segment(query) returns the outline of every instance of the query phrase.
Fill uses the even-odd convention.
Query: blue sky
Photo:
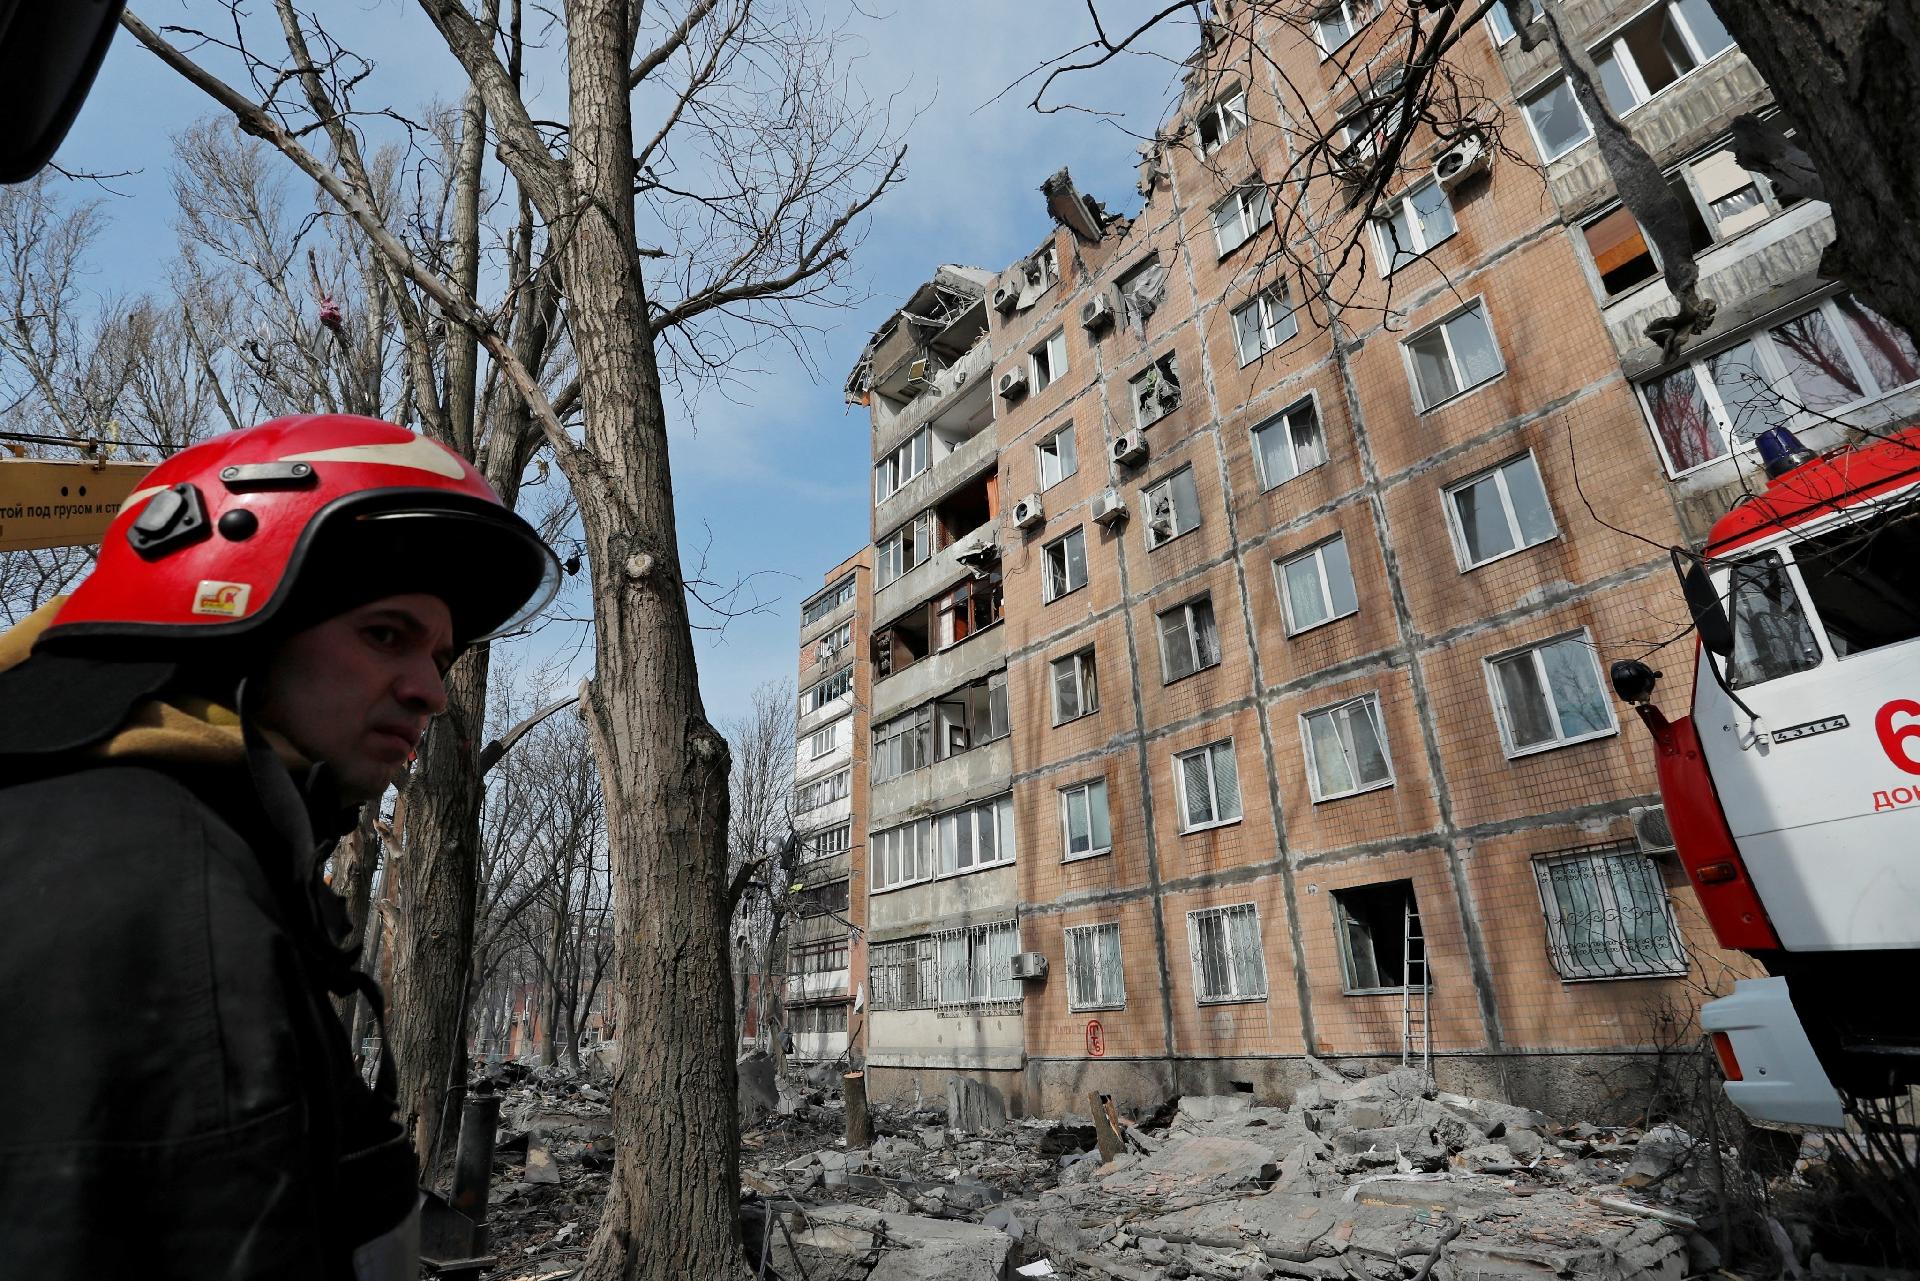
[[[673,469],[683,548],[706,551],[709,577],[722,582],[751,574],[765,609],[696,636],[708,715],[722,722],[744,713],[754,686],[794,675],[799,602],[822,584],[822,574],[869,539],[869,436],[865,410],[843,404],[841,382],[871,331],[942,261],[999,269],[1031,249],[1051,226],[1037,187],[1056,168],[1069,166],[1081,190],[1125,214],[1136,213],[1134,137],[1098,118],[1078,111],[1041,115],[1026,108],[1032,91],[993,98],[1042,58],[1076,45],[1088,32],[1085,8],[1068,0],[965,0],[961,3],[904,0],[891,11],[852,19],[860,56],[852,69],[866,93],[920,110],[909,130],[908,177],[878,206],[854,264],[865,304],[816,318],[827,328],[814,349],[818,380],[792,356],[768,350],[757,363],[767,370],[722,398],[709,394],[673,424]],[[96,257],[98,289],[122,294],[157,286],[173,241],[165,162],[169,136],[212,112],[212,103],[123,33],[109,55],[100,82],[57,159],[73,171],[134,173],[112,181],[104,212],[113,221]],[[361,101],[386,100],[404,108],[457,95],[462,84],[452,60],[411,0],[324,0],[343,43],[376,63]],[[1077,80],[1074,100],[1124,114],[1128,128],[1149,133],[1168,103],[1174,68],[1163,60],[1136,58]],[[133,8],[152,26],[210,24],[220,6],[201,0],[134,0]],[[1151,7],[1125,0],[1101,7],[1112,26]]]

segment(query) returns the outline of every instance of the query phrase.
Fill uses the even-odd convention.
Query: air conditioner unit
[[[1642,852],[1651,855],[1671,854],[1676,848],[1668,821],[1664,805],[1634,807],[1628,813],[1638,844]]]
[[[1116,310],[1112,292],[1104,289],[1090,298],[1081,306],[1080,319],[1083,327],[1090,331],[1098,331],[1111,326],[1115,322]]]
[[[1095,522],[1103,526],[1110,526],[1125,520],[1129,514],[1124,499],[1119,490],[1110,488],[1095,496],[1092,502],[1091,513]]]
[[[1027,389],[1027,375],[1024,368],[1016,366],[1002,373],[998,382],[999,394],[1009,399],[1024,395]]]
[[[991,305],[997,311],[1003,314],[1010,313],[1017,306],[1021,291],[1017,285],[1010,281],[999,285],[995,288],[991,297]]]
[[[1029,980],[1044,979],[1048,972],[1048,959],[1042,952],[1022,952],[1014,954],[1011,958],[1011,977],[1016,980]]]
[[[1444,190],[1451,191],[1475,175],[1486,172],[1489,166],[1489,156],[1484,138],[1477,132],[1460,140],[1439,155],[1433,164],[1433,175]]]
[[[1036,493],[1022,498],[1014,504],[1012,512],[1013,521],[1017,528],[1026,529],[1041,524],[1045,518],[1040,496]]]
[[[1111,451],[1112,460],[1117,464],[1129,466],[1136,466],[1148,457],[1148,446],[1143,433],[1138,431],[1123,433],[1112,442]]]

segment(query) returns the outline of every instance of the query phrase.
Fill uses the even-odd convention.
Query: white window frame
[[[1085,587],[1090,576],[1087,558],[1084,526],[1079,526],[1042,547],[1043,567],[1043,603],[1050,604]],[[1080,561],[1083,577],[1077,584],[1071,581],[1073,559],[1067,552],[1068,545],[1076,538],[1080,544]],[[1061,568],[1060,581],[1065,585],[1056,590],[1051,564],[1055,548],[1060,549]]]
[[[1311,393],[1250,428],[1250,439],[1263,494],[1305,473],[1325,464],[1327,453],[1325,432],[1316,393]],[[1293,435],[1294,417],[1304,410],[1311,419],[1315,438],[1319,441],[1320,458],[1305,468],[1299,467],[1299,450]],[[1277,429],[1285,443],[1287,457],[1293,469],[1290,475],[1275,479],[1268,474],[1265,451],[1262,445],[1262,433]]]
[[[1599,663],[1590,631],[1583,627],[1488,656],[1483,661],[1483,668],[1504,752],[1508,759],[1516,759],[1572,745],[1617,736],[1619,723],[1607,695],[1608,683]],[[1546,647],[1569,640],[1580,640],[1588,657],[1595,686],[1599,690],[1607,721],[1605,728],[1569,735],[1564,733],[1559,710],[1545,667],[1542,652]],[[1556,735],[1553,739],[1525,746],[1517,746],[1513,733],[1511,713],[1498,670],[1499,665],[1523,660],[1530,661]]]
[[[929,427],[923,427],[917,430],[875,465],[875,503],[886,500],[912,480],[927,471],[932,464],[932,441]]]
[[[1688,969],[1685,946],[1674,912],[1671,894],[1655,860],[1629,841],[1538,856],[1532,862],[1548,939],[1548,955],[1563,982],[1587,982],[1685,975]],[[1618,958],[1632,950],[1614,931],[1625,913],[1612,874],[1602,875],[1594,865],[1613,861],[1632,862],[1634,871],[1660,893],[1664,908],[1666,943],[1673,956],[1665,965],[1621,963]],[[1607,933],[1605,941],[1612,966],[1604,972],[1570,972],[1575,950],[1568,933],[1565,909],[1551,886],[1556,868],[1585,864],[1602,909],[1595,918]]]
[[[939,1008],[1004,1007],[1017,1006],[1023,999],[1022,983],[1011,976],[1011,958],[1020,951],[1018,921],[1018,917],[932,933],[936,979],[936,1004]],[[956,998],[948,995],[948,947],[955,943],[964,954],[963,995]],[[1008,968],[1004,980],[990,969],[982,979],[982,967],[995,967],[1003,958]],[[975,995],[975,988],[984,986],[987,995]]]
[[[1863,357],[1851,328],[1838,306],[1844,290],[1820,298],[1817,303],[1783,316],[1772,317],[1705,352],[1691,355],[1685,363],[1634,384],[1647,428],[1669,477],[1678,478],[1755,450],[1755,437],[1736,434],[1736,420],[1710,370],[1711,361],[1743,343],[1751,342],[1759,367],[1753,372],[1767,383],[1767,393],[1777,397],[1781,387],[1791,387],[1791,373],[1774,347],[1771,331],[1818,311],[1833,334],[1856,382],[1863,388],[1878,388],[1871,366]],[[1651,384],[1684,371],[1690,371],[1706,402],[1721,443],[1721,452],[1695,465],[1677,468],[1662,437],[1648,392]],[[1794,410],[1782,401],[1782,421],[1794,429],[1846,416],[1920,384],[1918,380],[1864,393],[1859,399],[1816,412]],[[1791,399],[1798,404],[1801,398],[1797,390]]]
[[[872,743],[870,767],[871,781],[877,786],[930,767],[933,763],[933,710],[931,705],[923,705],[892,717],[871,729]]]
[[[1469,395],[1502,379],[1507,371],[1504,354],[1486,308],[1484,297],[1479,296],[1410,334],[1399,343],[1416,412],[1424,414],[1451,405]],[[1461,366],[1449,326],[1470,313],[1478,314],[1499,367],[1473,384],[1464,384]],[[1430,403],[1424,403],[1412,345],[1434,334],[1440,335],[1445,358],[1457,387],[1451,392]]]
[[[1319,50],[1322,62],[1344,47],[1379,14],[1379,6],[1376,0],[1337,0],[1321,8],[1311,19],[1314,25],[1314,41]],[[1339,13],[1347,31],[1338,42],[1331,45],[1326,43],[1326,32],[1323,24],[1325,17],[1335,12]]]
[[[1298,718],[1311,798],[1314,803],[1332,801],[1394,786],[1397,778],[1392,752],[1377,691],[1362,695],[1302,713]],[[1334,716],[1343,753],[1357,785],[1350,789],[1333,792],[1326,791],[1318,774],[1318,765],[1313,746],[1310,722],[1320,716]],[[1387,771],[1386,778],[1377,781],[1360,783],[1351,736],[1339,714],[1363,708],[1374,730]]]
[[[1291,340],[1299,334],[1298,310],[1290,303],[1289,292],[1283,281],[1263,289],[1247,302],[1231,310],[1231,320],[1239,363],[1242,368]],[[1245,340],[1250,331],[1255,337],[1255,350],[1250,352]],[[1251,315],[1259,327],[1250,330],[1243,319]]]
[[[934,554],[934,519],[931,510],[917,514],[878,540],[876,544],[875,573],[878,586],[883,587],[897,581],[931,559]],[[909,555],[918,556],[908,563]]]
[[[802,839],[800,862],[806,862],[849,851],[852,845],[851,834],[852,823],[850,819],[809,833]]]
[[[848,798],[850,794],[851,771],[849,767],[800,785],[796,790],[796,812],[807,812],[822,808]],[[825,799],[810,799],[817,793],[824,793]]]
[[[816,645],[816,662],[830,662],[842,649],[850,648],[852,640],[852,620],[848,620],[822,636]]]
[[[1106,855],[1112,851],[1111,814],[1109,803],[1110,790],[1107,778],[1103,775],[1058,789],[1062,843],[1062,862],[1069,862]],[[1076,852],[1072,848],[1070,809],[1074,794],[1083,795],[1088,812],[1088,849]],[[1108,834],[1107,844],[1096,846],[1092,843],[1094,829],[1092,819],[1094,796],[1097,787],[1100,807],[1105,811]]]
[[[1244,88],[1236,85],[1214,99],[1196,113],[1194,122],[1195,148],[1202,157],[1210,156],[1218,151],[1247,127],[1247,94]],[[1215,136],[1211,142],[1207,142],[1205,125],[1211,119]]]
[[[853,666],[849,665],[831,673],[801,693],[802,716],[820,711],[837,699],[849,695],[853,686]],[[844,679],[845,685],[830,693],[824,692]]]
[[[1161,648],[1163,684],[1169,684],[1219,665],[1222,659],[1217,619],[1211,605],[1209,592],[1155,613],[1156,631]],[[1180,614],[1182,627],[1187,638],[1187,656],[1193,663],[1191,669],[1176,676],[1170,663],[1166,629],[1163,620],[1176,613]],[[1208,641],[1204,645],[1200,639],[1202,632],[1196,625],[1195,606],[1205,605],[1207,622],[1205,633]]]
[[[1271,192],[1258,176],[1237,186],[1210,209],[1210,221],[1219,258],[1224,258],[1272,223],[1273,216]],[[1230,222],[1223,221],[1221,215],[1231,205],[1234,214]],[[1225,236],[1236,233],[1230,243]]]
[[[921,818],[871,833],[868,839],[868,853],[870,893],[878,893],[933,880],[935,876],[932,818]],[[890,867],[895,872],[890,880],[883,877]]]
[[[1035,446],[1038,489],[1044,491],[1077,474],[1077,447],[1072,423],[1067,423],[1041,439]],[[1048,474],[1051,461],[1053,474],[1050,480]]]
[[[1069,370],[1066,332],[1064,327],[1057,330],[1029,352],[1029,380],[1030,394],[1037,394],[1063,377]]]
[[[1174,789],[1181,834],[1190,834],[1238,824],[1244,820],[1244,795],[1239,786],[1238,764],[1234,738],[1227,738],[1172,755]],[[1198,823],[1189,824],[1184,764],[1188,760],[1203,755],[1207,758],[1208,811],[1213,817]],[[1229,763],[1234,773],[1239,812],[1222,818],[1218,784],[1218,761],[1223,758]]]
[[[1016,863],[1016,826],[1011,792],[1003,794],[942,812],[931,818],[930,845],[934,879],[968,875],[978,871]],[[957,852],[944,849],[942,835],[944,822],[952,818],[956,829],[963,815],[968,825],[971,857],[966,867],[959,864]],[[995,854],[991,860],[981,861],[979,836],[983,811],[991,811],[995,835]],[[951,855],[952,865],[947,865]]]
[[[1646,5],[1619,23],[1588,51],[1597,64],[1608,52],[1612,54],[1636,100],[1633,106],[1615,112],[1623,121],[1655,98],[1673,89],[1739,47],[1736,40],[1711,57],[1702,55],[1702,47],[1679,5],[1671,0],[1657,0],[1656,4]],[[1667,7],[1696,65],[1690,70],[1681,74],[1657,93],[1649,93],[1642,73],[1623,40],[1623,31],[1653,10]],[[1571,99],[1573,92],[1562,72],[1548,78],[1521,99],[1522,114],[1526,117],[1529,130],[1544,161],[1553,161],[1593,138],[1593,125],[1576,99],[1573,104],[1586,124],[1585,135],[1558,151],[1549,151],[1527,107],[1528,103],[1565,87]],[[1596,88],[1605,99],[1604,87],[1596,82]]]
[[[1142,527],[1146,549],[1151,552],[1200,527],[1202,520],[1199,504],[1197,478],[1193,465],[1187,464],[1142,487],[1143,512]],[[1182,512],[1176,498],[1179,492],[1178,477],[1186,476],[1193,493],[1193,510],[1188,514],[1192,523],[1181,525]],[[1164,502],[1172,532],[1160,536],[1155,529],[1157,508]]]
[[[1430,177],[1412,184],[1373,219],[1373,233],[1378,253],[1380,275],[1386,277],[1417,260],[1458,233],[1458,220],[1449,195],[1436,179]],[[1414,195],[1428,188],[1439,191],[1453,227],[1444,235],[1431,241],[1427,240],[1426,229],[1413,204]],[[1404,212],[1410,244],[1396,246],[1396,236],[1391,222],[1395,210]]]
[[[1530,449],[1444,486],[1442,492],[1448,531],[1453,541],[1460,572],[1467,573],[1537,546],[1557,540],[1562,532],[1534,452]],[[1461,520],[1455,496],[1458,492],[1489,478],[1493,479],[1514,545],[1510,549],[1476,561],[1471,558],[1469,544]],[[1511,495],[1506,473],[1509,468],[1524,461],[1530,464],[1546,498],[1546,510],[1553,527],[1551,533],[1530,542],[1525,539]]]
[[[1119,922],[1111,921],[1068,927],[1063,932],[1063,959],[1067,974],[1068,1008],[1070,1013],[1123,1009],[1126,1003],[1122,946]],[[1076,962],[1076,938],[1089,938],[1095,959],[1092,975],[1088,976]],[[1099,958],[1109,940],[1116,991],[1106,991],[1105,970]],[[1091,977],[1091,992],[1081,992]]]
[[[1053,725],[1057,727],[1098,712],[1098,677],[1094,647],[1090,646],[1049,662],[1049,686]],[[1064,716],[1060,700],[1062,667],[1071,672],[1076,711]]]
[[[1273,570],[1288,635],[1296,636],[1359,613],[1357,586],[1351,579],[1351,549],[1346,547],[1345,535],[1342,531],[1301,551],[1273,561]],[[1312,559],[1325,616],[1319,620],[1302,625],[1295,618],[1292,596],[1287,587],[1286,566]],[[1335,613],[1325,555],[1327,547],[1340,543],[1347,554],[1349,588],[1353,591],[1354,603],[1351,608]]]
[[[1530,134],[1543,161],[1549,163],[1566,155],[1593,138],[1592,124],[1562,73],[1549,78],[1518,101]],[[1584,126],[1584,133],[1558,150],[1552,149],[1542,135],[1529,108],[1531,104],[1561,90],[1565,91]]]
[[[811,733],[808,737],[809,761],[817,761],[829,755],[839,747],[839,729],[844,725],[850,725],[850,718],[843,717],[830,722]]]
[[[1192,910],[1187,913],[1189,943],[1193,969],[1193,987],[1196,1004],[1206,1005],[1256,1002],[1267,1000],[1268,986],[1264,949],[1264,936],[1257,903],[1247,902]],[[1227,966],[1228,991],[1211,994],[1203,990],[1203,973],[1200,938],[1201,922],[1211,919],[1221,919]],[[1251,919],[1255,954],[1259,960],[1259,975],[1241,974],[1232,943],[1233,923],[1235,919]]]

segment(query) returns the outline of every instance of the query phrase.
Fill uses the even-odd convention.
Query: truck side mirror
[[[1722,602],[1702,561],[1694,560],[1681,574],[1683,592],[1704,649],[1724,659],[1732,654],[1734,642],[1732,628]]]
[[[1641,706],[1651,701],[1656,683],[1662,674],[1639,660],[1621,660],[1613,663],[1610,668],[1610,680],[1616,694],[1622,701],[1635,706]]]

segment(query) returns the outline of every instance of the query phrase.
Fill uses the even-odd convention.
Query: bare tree
[[[796,704],[791,681],[767,681],[753,691],[750,710],[724,727],[732,761],[728,855],[733,932],[736,942],[743,940],[736,979],[735,1042],[743,1035],[748,999],[747,974],[766,974],[786,914],[785,903],[796,859],[793,822]]]
[[[740,1273],[726,891],[727,747],[701,710],[672,496],[662,367],[695,382],[716,378],[739,350],[776,335],[790,305],[844,298],[846,265],[858,219],[899,175],[905,154],[872,127],[867,105],[853,100],[836,40],[799,6],[765,12],[750,0],[701,0],[664,12],[618,0],[572,0],[561,15],[568,112],[560,125],[531,110],[520,88],[520,6],[421,0],[421,7],[472,82],[468,100],[541,232],[560,282],[577,379],[551,395],[502,310],[482,308],[462,254],[448,271],[394,231],[359,153],[364,114],[342,100],[354,82],[317,20],[278,0],[286,53],[269,61],[241,50],[253,87],[242,93],[130,13],[124,20],[135,36],[306,173],[376,247],[409,334],[430,306],[439,322],[479,343],[538,431],[577,503],[593,591],[596,677],[584,703],[606,799],[616,921],[615,1013],[623,1034],[614,1085],[616,1174],[585,1274],[591,1277],[717,1277]],[[467,448],[477,443],[442,405],[421,399],[430,379],[416,376],[413,393],[424,428]],[[462,956],[471,951],[471,912],[465,925],[440,923]],[[447,739],[471,738],[478,718],[454,715]],[[463,816],[443,827],[455,845],[478,827]],[[511,317],[534,310],[515,292]],[[430,362],[430,346],[409,356],[417,367]],[[565,419],[574,404],[583,416],[577,431]],[[313,150],[316,125],[331,154]]]

